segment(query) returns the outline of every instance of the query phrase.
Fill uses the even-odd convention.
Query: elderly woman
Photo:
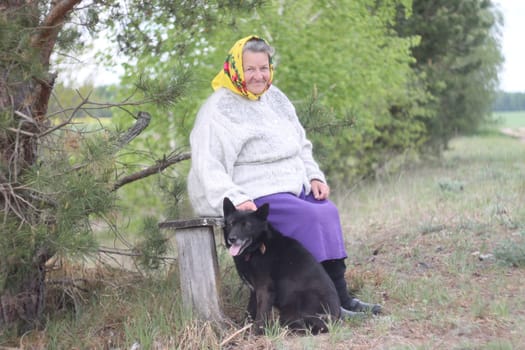
[[[192,163],[188,181],[188,189],[191,203],[197,214],[204,216],[222,215],[222,202],[226,196],[235,204],[238,210],[254,210],[265,202],[270,204],[269,222],[280,232],[301,242],[323,266],[335,284],[343,308],[355,312],[368,311],[379,313],[382,307],[363,302],[349,295],[344,275],[346,268],[344,261],[346,254],[338,210],[328,198],[330,191],[324,175],[312,155],[312,145],[298,119],[294,107],[285,94],[272,84],[273,74],[272,56],[274,51],[264,40],[255,36],[248,36],[236,42],[230,51],[223,68],[212,81],[214,92],[203,105],[198,113],[190,138],[192,154]]]

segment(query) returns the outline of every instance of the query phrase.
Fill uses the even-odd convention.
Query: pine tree
[[[83,44],[83,30],[94,34],[103,29],[111,29],[122,50],[130,57],[154,50],[163,43],[154,30],[157,26],[176,22],[181,29],[179,42],[182,49],[195,31],[211,28],[226,15],[221,11],[224,6],[250,8],[258,2],[252,1],[217,1],[208,3],[187,1],[118,1],[54,0],[44,1],[8,0],[0,3],[0,205],[2,209],[0,239],[0,333],[9,328],[19,332],[39,324],[44,306],[46,261],[58,253],[84,254],[96,250],[97,244],[93,236],[90,218],[103,217],[113,209],[116,190],[128,183],[156,173],[188,157],[187,153],[172,153],[135,174],[116,171],[118,151],[129,143],[146,128],[151,118],[148,113],[127,114],[136,118],[135,124],[123,134],[102,129],[96,133],[85,133],[75,128],[71,122],[78,112],[109,107],[117,107],[129,111],[126,106],[148,103],[173,105],[184,91],[184,71],[180,79],[168,80],[172,85],[162,85],[163,89],[144,78],[136,86],[141,98],[122,102],[93,103],[88,95],[82,96],[78,107],[60,111],[51,116],[48,109],[57,74],[52,72],[51,55],[59,49],[73,56]]]
[[[433,97],[430,103],[430,109],[435,111],[435,117],[425,121],[429,134],[428,146],[439,152],[447,147],[451,138],[458,134],[473,132],[485,121],[489,118],[498,82],[498,70],[502,62],[502,57],[498,47],[498,28],[502,21],[491,0],[438,0],[434,1],[414,0],[412,16],[398,22],[398,31],[404,35],[417,35],[421,37],[421,44],[411,49],[416,61],[413,68],[423,74],[426,87]]]

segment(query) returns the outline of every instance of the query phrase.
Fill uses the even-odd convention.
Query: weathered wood
[[[222,218],[198,218],[194,219],[167,221],[159,224],[160,229],[175,229],[181,285],[182,300],[185,307],[191,310],[199,318],[207,320],[223,320],[218,290],[219,280],[217,255],[215,243],[214,227],[222,227],[223,223]]]
[[[200,218],[195,218],[179,220],[170,220],[160,223],[159,226],[162,229],[176,229],[198,227],[212,227],[214,226],[221,227],[224,225],[224,221],[222,217],[198,217]]]

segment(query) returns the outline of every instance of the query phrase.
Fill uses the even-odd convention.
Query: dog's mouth
[[[237,256],[239,255],[251,244],[252,240],[250,237],[249,239],[243,240],[237,240],[233,242],[229,249],[229,252],[231,256]]]

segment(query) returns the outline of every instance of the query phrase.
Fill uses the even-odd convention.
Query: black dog
[[[307,250],[296,240],[282,235],[267,222],[269,205],[265,204],[255,211],[238,211],[229,199],[225,198],[223,204],[225,222],[224,235],[225,241],[230,253],[233,257],[239,276],[249,285],[251,292],[247,311],[255,322],[255,332],[261,333],[274,305],[279,311],[281,324],[295,330],[309,330],[314,334],[327,331],[326,318],[338,319],[341,315],[340,302],[334,284],[323,268]]]

